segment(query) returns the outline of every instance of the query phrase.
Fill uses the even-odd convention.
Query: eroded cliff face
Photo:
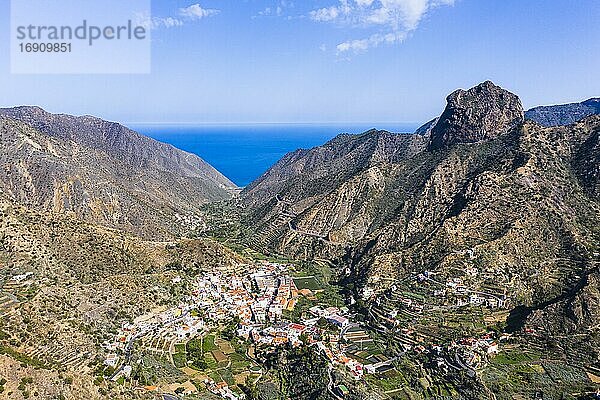
[[[448,96],[446,108],[431,131],[431,138],[430,149],[435,149],[460,143],[474,143],[490,139],[494,139],[508,132],[524,121],[524,112],[519,97],[495,85],[491,81],[487,81],[466,91],[459,89]]]

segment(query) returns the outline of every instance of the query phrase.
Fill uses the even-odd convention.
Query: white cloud
[[[319,9],[317,10],[311,11],[310,15],[312,19],[316,21],[323,22],[332,21],[338,18],[340,12],[337,7],[331,6],[333,7]]]
[[[148,29],[169,28],[182,26],[189,21],[195,21],[218,14],[221,10],[211,9],[206,9],[201,7],[200,4],[194,4],[184,8],[180,8],[177,16],[157,17],[152,17],[148,14],[142,14],[136,15],[136,20],[137,24],[145,27]]]
[[[163,18],[157,17],[153,17],[151,21],[151,27],[154,29],[161,27],[169,28],[178,26],[182,26],[184,23],[181,19],[170,17]]]
[[[338,0],[337,4],[311,11],[309,15],[312,20],[319,22],[329,22],[344,26],[357,27],[377,30],[370,37],[350,40],[339,44],[336,48],[338,53],[353,52],[362,52],[385,43],[391,44],[403,41],[411,31],[415,30],[425,15],[431,10],[437,7],[453,5],[456,0]]]
[[[200,4],[197,3],[184,8],[180,8],[179,12],[180,16],[191,19],[201,19],[207,17],[213,16],[219,13],[221,10],[212,9],[208,9],[202,8]]]
[[[169,28],[177,26],[181,26],[184,24],[182,20],[178,18],[170,17],[151,17],[149,13],[140,13],[135,15],[134,23],[138,25],[145,27],[147,29]]]
[[[395,32],[397,33],[377,34],[372,34],[369,38],[357,40],[353,40],[341,43],[336,46],[338,54],[351,51],[358,53],[366,51],[370,48],[377,47],[382,44],[391,44],[401,42],[405,39],[407,34],[403,32]]]

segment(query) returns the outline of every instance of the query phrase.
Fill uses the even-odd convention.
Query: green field
[[[314,277],[297,277],[293,279],[296,286],[299,290],[306,289],[308,289],[314,292],[315,291],[324,289],[321,286]]]
[[[215,335],[207,335],[202,341],[202,348],[204,352],[209,352],[214,350],[218,350],[218,348],[215,343]]]
[[[187,360],[185,352],[181,353],[177,353],[172,355],[174,364],[177,368],[181,368],[186,366],[187,364]]]
[[[201,339],[193,339],[188,342],[186,346],[186,360],[193,361],[191,368],[202,370],[216,368],[217,364],[210,352],[213,350],[217,350],[218,348],[215,344],[215,335],[209,335]]]
[[[179,343],[174,345],[176,353],[185,353],[186,351],[186,347],[184,343]]]
[[[539,360],[540,355],[533,353],[528,352],[512,351],[504,351],[495,356],[492,361],[494,364],[501,365],[513,365],[532,361]]]

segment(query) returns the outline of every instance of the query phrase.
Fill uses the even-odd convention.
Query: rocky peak
[[[447,97],[447,105],[443,113],[431,131],[430,150],[458,143],[472,143],[495,138],[507,132],[524,120],[524,113],[522,105],[518,96],[494,84],[490,81],[486,81],[466,91],[461,89],[455,91]]]

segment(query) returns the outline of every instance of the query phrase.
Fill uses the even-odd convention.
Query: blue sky
[[[0,106],[35,104],[54,112],[97,115],[112,120],[135,122],[423,122],[439,114],[443,108],[445,96],[457,87],[467,88],[487,78],[518,94],[526,107],[581,100],[600,95],[600,81],[597,77],[597,67],[600,63],[600,2],[596,0],[303,0],[153,0],[152,73],[145,75],[11,75],[8,56],[9,30],[1,29],[0,37]],[[5,1],[0,4],[1,26],[9,26],[9,3]]]

